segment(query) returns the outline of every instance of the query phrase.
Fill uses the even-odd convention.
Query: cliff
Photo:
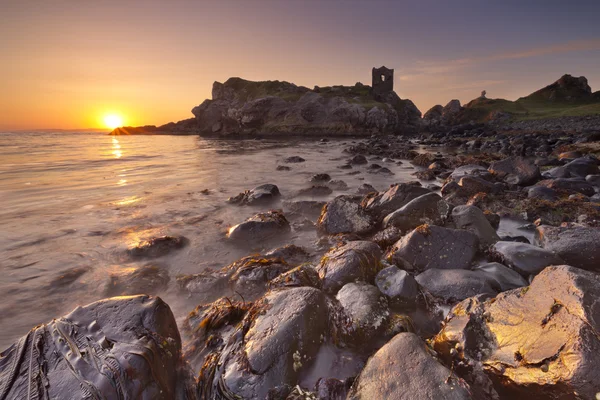
[[[402,99],[393,91],[382,97],[374,97],[369,86],[358,83],[353,86],[335,86],[310,89],[287,82],[273,81],[254,82],[238,78],[230,78],[224,83],[214,82],[212,90],[212,99],[205,101],[191,110],[194,118],[157,127],[153,126],[132,128],[128,127],[115,129],[111,134],[167,134],[171,133],[188,134],[214,135],[230,137],[240,135],[363,135],[400,133],[404,131],[414,131],[420,123],[421,113],[411,101]]]

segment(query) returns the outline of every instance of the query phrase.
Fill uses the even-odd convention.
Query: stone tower
[[[375,96],[382,96],[388,93],[393,91],[393,81],[394,71],[393,69],[389,69],[384,66],[372,69],[372,91]]]

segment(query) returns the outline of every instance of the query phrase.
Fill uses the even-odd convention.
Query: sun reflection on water
[[[118,140],[117,139],[113,137],[112,140],[112,153],[117,159],[122,157],[122,154],[121,147]]]

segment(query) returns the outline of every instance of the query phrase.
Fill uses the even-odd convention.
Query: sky
[[[67,129],[103,127],[106,115],[119,114],[126,125],[157,125],[192,117],[191,109],[211,96],[212,83],[234,76],[252,80],[283,80],[309,87],[361,83],[370,84],[372,67],[384,66],[395,69],[394,86],[400,97],[411,99],[423,113],[436,104],[445,104],[453,98],[467,103],[486,89],[488,97],[515,100],[551,83],[566,73],[576,76],[586,76],[594,91],[600,90],[600,0],[505,0],[501,1],[473,0],[388,0],[384,1],[322,0],[230,0],[115,1],[1,0],[0,5],[0,130],[35,129]]]

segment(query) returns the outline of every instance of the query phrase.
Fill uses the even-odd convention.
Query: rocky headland
[[[0,398],[111,398],[323,400],[366,399],[599,399],[600,377],[597,367],[600,351],[600,131],[594,116],[563,115],[561,128],[526,132],[505,129],[488,121],[461,119],[477,104],[488,104],[485,98],[464,107],[455,102],[425,115],[430,128],[413,133],[412,140],[397,134],[399,125],[415,127],[416,112],[401,113],[409,102],[393,99],[373,113],[388,113],[376,135],[366,115],[353,123],[334,117],[369,106],[346,99],[367,97],[368,87],[306,89],[278,82],[267,90],[265,85],[232,80],[215,86],[213,97],[194,110],[195,119],[176,123],[211,134],[234,135],[267,132],[293,133],[317,125],[316,133],[370,133],[368,138],[346,143],[340,169],[359,174],[390,174],[387,163],[410,163],[418,168],[413,182],[399,182],[379,191],[366,184],[327,202],[281,199],[285,190],[267,182],[229,198],[230,207],[250,207],[254,215],[229,228],[223,240],[248,250],[248,255],[228,265],[176,277],[181,295],[202,299],[178,327],[168,305],[159,298],[144,295],[111,298],[75,309],[71,314],[34,328],[0,355]],[[527,101],[554,102],[561,110],[593,106],[595,96],[581,78],[565,78],[534,94]],[[128,250],[124,257],[151,260],[196,244],[180,236],[156,237]],[[271,249],[271,240],[289,238],[302,230],[314,230],[318,250],[311,252],[294,244]],[[143,291],[141,282],[162,282],[164,271],[149,268],[142,276],[123,276],[113,287]],[[328,170],[310,177],[311,193],[332,193],[332,188],[350,189],[341,181],[332,181]],[[498,226],[509,218],[519,221],[516,234],[502,234]],[[588,118],[589,125],[570,130],[569,118]],[[297,155],[284,160],[290,166],[308,161]]]

